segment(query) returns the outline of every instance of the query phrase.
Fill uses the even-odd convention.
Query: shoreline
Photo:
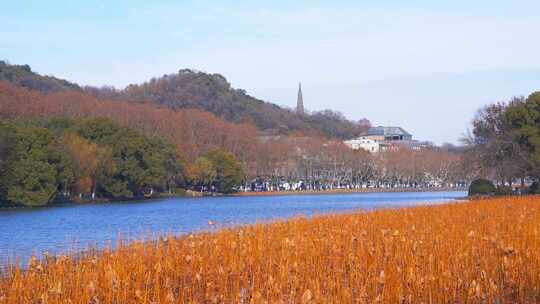
[[[239,192],[228,195],[231,196],[278,196],[301,195],[321,195],[344,194],[369,193],[383,193],[406,192],[450,192],[467,191],[467,188],[450,188],[446,187],[444,188],[373,188],[351,189],[316,190],[296,191],[277,191],[255,192]]]
[[[27,209],[37,209],[66,206],[77,205],[108,204],[135,201],[144,201],[163,200],[175,198],[197,198],[220,197],[238,197],[261,196],[283,196],[306,195],[324,195],[345,194],[368,193],[383,193],[406,192],[448,192],[467,191],[467,188],[364,188],[362,189],[344,189],[322,190],[290,191],[277,191],[255,192],[239,192],[227,194],[221,193],[206,193],[202,194],[194,191],[179,195],[164,195],[152,197],[140,197],[128,199],[100,199],[84,201],[79,202],[74,200],[60,200],[44,206],[5,205],[0,205],[0,210]]]
[[[32,209],[45,209],[55,207],[71,206],[82,205],[96,205],[109,204],[130,202],[141,201],[147,201],[162,200],[174,198],[185,198],[198,197],[196,196],[190,196],[185,194],[179,195],[171,194],[173,195],[162,195],[151,197],[136,197],[130,198],[112,199],[100,198],[93,200],[85,200],[81,201],[70,199],[63,199],[52,202],[46,205],[40,206],[30,206],[9,204],[3,205],[0,204],[0,210],[25,209],[31,210]]]

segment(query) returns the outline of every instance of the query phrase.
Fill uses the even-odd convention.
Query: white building
[[[380,150],[380,143],[377,141],[363,136],[358,138],[346,141],[344,143],[352,149],[354,150],[363,149],[371,153],[378,153]]]
[[[423,142],[412,139],[412,135],[400,127],[389,127],[380,126],[376,127],[371,127],[366,134],[354,139],[343,142],[353,150],[363,149],[371,153],[373,153],[397,151],[402,148],[417,151],[431,147],[433,145],[428,142]]]
[[[400,127],[394,127],[378,126],[376,127],[370,127],[365,137],[371,139],[378,141],[412,141],[412,135]]]

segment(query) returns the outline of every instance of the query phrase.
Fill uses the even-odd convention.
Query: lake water
[[[70,250],[82,250],[90,246],[103,247],[115,242],[120,235],[124,239],[139,239],[167,233],[182,234],[212,229],[217,226],[227,226],[252,223],[292,217],[300,215],[309,216],[316,214],[348,212],[355,210],[368,210],[376,208],[401,207],[444,202],[465,196],[466,192],[405,192],[401,193],[368,193],[323,195],[260,196],[189,198],[181,198],[101,204],[71,205],[34,209],[0,209],[0,264],[6,265],[8,261],[13,262],[16,255],[24,266],[32,254],[39,255],[46,251],[52,254],[64,253]],[[216,226],[210,226],[209,221],[216,222]]]

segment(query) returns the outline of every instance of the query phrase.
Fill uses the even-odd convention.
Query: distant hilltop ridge
[[[319,134],[332,138],[348,139],[356,137],[366,131],[369,126],[369,122],[366,118],[356,122],[348,120],[341,113],[330,110],[309,113],[302,108],[301,115],[292,110],[281,107],[273,103],[263,101],[247,94],[245,90],[233,88],[224,76],[217,74],[211,74],[189,69],[183,69],[173,74],[168,74],[140,84],[132,84],[123,89],[106,86],[100,88],[81,85],[51,76],[44,76],[34,72],[29,65],[12,65],[5,61],[0,61],[0,79],[28,89],[47,93],[70,90],[82,91],[100,99],[122,100],[134,102],[147,102],[163,107],[174,109],[192,108],[210,112],[230,122],[242,122],[247,120],[253,122],[262,134],[271,135],[287,134],[291,132],[306,132],[312,134]]]
[[[5,61],[0,61],[0,80],[5,80],[15,85],[46,93],[56,92],[68,90],[75,90],[82,91],[82,88],[77,84],[51,76],[46,76],[40,75],[32,71],[31,67],[28,65],[12,65]]]

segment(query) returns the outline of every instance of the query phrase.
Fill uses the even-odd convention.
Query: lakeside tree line
[[[494,181],[499,185],[511,186],[517,182],[524,186],[526,181],[538,181],[540,177],[540,92],[536,92],[526,97],[514,97],[510,101],[493,103],[479,110],[473,122],[472,132],[464,140],[468,147],[466,155],[466,162],[475,176],[486,178]]]
[[[470,176],[462,161],[462,153],[448,148],[433,147],[429,149],[415,151],[404,148],[394,151],[372,154],[363,150],[352,150],[341,141],[317,137],[310,137],[299,134],[286,137],[270,138],[264,141],[264,153],[261,153],[259,159],[249,171],[254,172],[253,176],[259,177],[262,182],[275,189],[279,187],[280,182],[295,182],[302,181],[308,189],[321,189],[371,187],[405,187],[416,188],[439,187],[453,187],[462,186],[468,182]]]
[[[334,187],[346,185],[359,185],[368,183],[375,186],[414,186],[453,185],[468,178],[467,170],[462,165],[462,152],[449,149],[434,148],[426,151],[409,151],[405,149],[395,152],[373,155],[363,151],[354,151],[345,146],[341,140],[326,137],[316,133],[294,132],[286,135],[268,136],[263,134],[249,121],[230,123],[210,113],[194,109],[173,110],[143,103],[135,103],[111,100],[99,100],[80,91],[66,91],[43,94],[0,81],[0,118],[13,121],[41,120],[46,121],[63,118],[79,121],[88,118],[108,118],[120,127],[130,129],[147,138],[159,137],[174,146],[179,157],[185,161],[184,173],[197,177],[197,181],[183,186],[196,189],[217,189],[209,182],[214,176],[213,170],[206,174],[195,171],[206,171],[208,161],[200,158],[209,156],[211,151],[219,150],[230,152],[233,158],[241,162],[243,186],[256,179],[276,184],[281,180],[292,182],[303,181],[316,187]],[[98,142],[85,138],[98,146],[109,143]]]
[[[107,118],[82,119],[78,120],[60,118],[56,119],[27,121],[0,121],[0,200],[5,204],[21,204],[31,206],[42,206],[57,200],[67,199],[77,201],[103,199],[121,199],[154,196],[164,193],[172,195],[186,188],[199,189],[206,187],[225,193],[233,191],[233,186],[239,184],[243,175],[241,165],[231,153],[216,149],[202,155],[192,164],[187,161],[172,143],[158,136],[149,137],[133,129],[121,126]]]

